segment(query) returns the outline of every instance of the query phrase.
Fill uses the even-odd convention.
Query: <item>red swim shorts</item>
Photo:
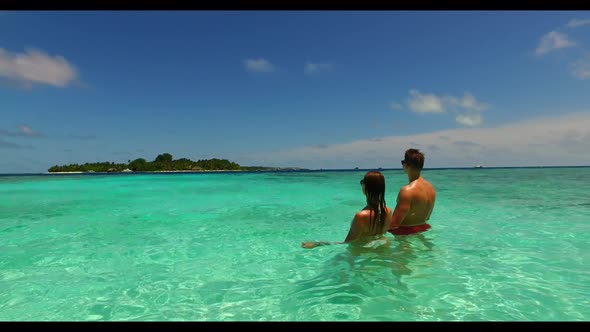
[[[408,226],[402,226],[392,229],[389,230],[390,233],[394,235],[409,235],[426,231],[432,227],[428,224],[420,224],[422,225]]]

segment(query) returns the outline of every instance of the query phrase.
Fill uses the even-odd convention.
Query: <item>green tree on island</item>
[[[207,171],[226,170],[237,171],[278,170],[282,168],[277,168],[253,166],[245,166],[243,167],[238,164],[225,159],[219,159],[215,158],[195,161],[185,158],[174,160],[170,153],[164,153],[158,155],[151,163],[143,158],[138,158],[125,164],[118,164],[111,162],[104,162],[64,165],[60,166],[56,165],[49,168],[47,172],[121,172],[125,170],[130,170],[134,172],[176,171]]]
[[[173,157],[171,154],[167,153],[163,153],[163,154],[158,155],[154,161],[155,162],[159,162],[164,163],[168,162],[169,163],[173,161]]]

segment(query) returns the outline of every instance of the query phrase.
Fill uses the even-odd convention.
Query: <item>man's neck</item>
[[[418,171],[409,170],[407,173],[408,178],[409,182],[410,183],[420,178],[420,172]]]

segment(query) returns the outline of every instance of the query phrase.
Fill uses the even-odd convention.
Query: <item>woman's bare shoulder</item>
[[[371,212],[370,210],[361,210],[357,212],[356,211],[355,218],[359,218],[361,219],[366,218],[370,216]]]

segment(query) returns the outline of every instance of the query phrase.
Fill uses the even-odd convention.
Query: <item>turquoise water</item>
[[[0,177],[0,320],[83,321],[87,320],[296,321],[585,321],[590,320],[590,168],[528,169],[426,170],[423,175],[438,188],[437,202],[431,218],[432,229],[422,235],[393,238],[391,247],[379,251],[351,252],[346,245],[323,246],[308,251],[299,247],[304,240],[343,241],[354,213],[365,205],[359,182],[365,172],[262,173],[29,176]],[[386,170],[388,205],[394,206],[397,189],[408,181],[400,170]]]

